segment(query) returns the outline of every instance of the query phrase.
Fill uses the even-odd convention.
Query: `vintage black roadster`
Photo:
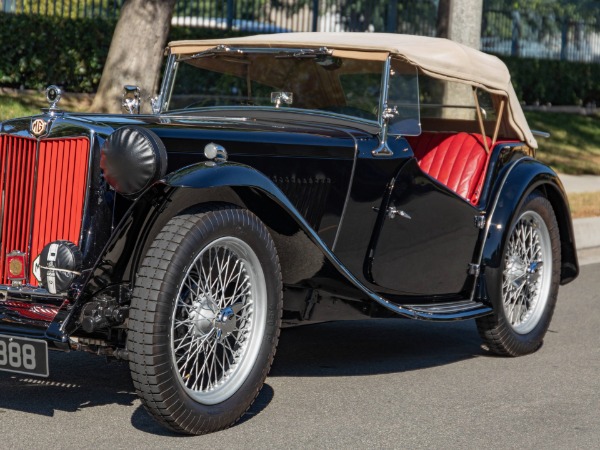
[[[526,121],[502,61],[448,40],[392,34],[294,33],[214,40],[171,42],[160,94],[151,100],[152,114],[138,114],[147,94],[127,85],[122,102],[129,115],[72,114],[59,110],[60,90],[52,86],[46,93],[51,106],[40,115],[0,123],[1,250],[0,259],[0,370],[48,377],[48,349],[87,351],[128,361],[135,388],[148,411],[162,424],[180,433],[202,434],[235,424],[256,398],[270,369],[282,325],[371,317],[399,317],[437,321],[474,319],[488,352],[515,356],[535,352],[541,345],[555,309],[559,285],[573,281],[579,271],[566,195],[555,171],[535,159],[537,143]]]

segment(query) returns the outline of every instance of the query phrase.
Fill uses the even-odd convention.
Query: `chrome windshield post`
[[[176,55],[169,54],[167,61],[159,95],[153,103],[153,114],[159,114],[167,110],[170,100],[173,88],[173,85],[178,64]]]
[[[381,92],[379,108],[378,120],[381,130],[379,134],[379,146],[372,151],[372,155],[376,157],[383,157],[392,156],[393,154],[387,144],[389,121],[392,116],[390,113],[387,102],[391,72],[391,58],[389,55],[385,62],[382,79]]]

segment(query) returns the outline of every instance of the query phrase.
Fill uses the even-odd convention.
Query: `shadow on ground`
[[[83,353],[73,352],[69,353],[51,352],[49,356],[50,374],[49,378],[39,378],[25,375],[0,372],[0,409],[10,409],[48,416],[53,416],[56,410],[71,412],[90,407],[112,404],[132,405],[136,397],[129,374],[128,364],[116,362],[107,363],[104,358]]]
[[[454,363],[484,354],[473,322],[428,323],[397,319],[328,323],[283,330],[276,358],[269,377],[316,377],[357,376],[398,373]],[[137,400],[126,363],[108,362],[103,358],[82,353],[61,353],[51,352],[50,357],[50,378],[42,379],[16,374],[0,373],[0,410],[15,410],[52,417],[56,411],[72,412],[86,408],[112,404],[131,406]],[[132,415],[131,422],[134,427],[146,433],[173,436],[158,425],[140,405]],[[240,422],[248,420],[266,408],[274,396],[273,388],[267,383],[254,404]]]
[[[438,323],[397,319],[382,319],[382,320],[335,322],[317,325],[312,325],[283,330],[276,358],[270,376],[302,377],[319,376],[358,376],[397,373],[448,364],[478,356],[484,355],[474,321],[443,323]]]

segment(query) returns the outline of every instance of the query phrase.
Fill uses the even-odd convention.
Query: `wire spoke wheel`
[[[549,230],[541,216],[533,211],[527,211],[520,216],[510,237],[504,263],[502,291],[503,307],[507,320],[515,331],[520,334],[525,334],[532,330],[538,323],[545,308],[551,283],[552,267],[552,251]]]
[[[490,297],[495,310],[493,314],[476,319],[478,331],[489,351],[501,355],[519,356],[534,352],[542,345],[544,337],[549,327],[557,299],[560,276],[561,249],[558,225],[554,211],[549,200],[539,193],[535,192],[527,197],[509,230],[497,269],[488,267],[489,289]]]
[[[197,435],[227,428],[240,419],[257,397],[272,364],[278,340],[282,311],[282,291],[281,270],[275,245],[267,228],[252,212],[233,205],[214,203],[194,208],[194,212],[180,214],[172,218],[157,235],[140,266],[136,277],[128,321],[127,340],[130,369],[135,388],[148,412],[161,424],[176,432]]]
[[[171,323],[171,340],[173,363],[176,368],[179,381],[191,397],[204,404],[217,404],[230,397],[245,379],[253,365],[264,331],[264,317],[266,313],[264,275],[256,254],[245,242],[233,237],[225,237],[212,242],[201,251],[193,262],[185,275],[177,297]]]

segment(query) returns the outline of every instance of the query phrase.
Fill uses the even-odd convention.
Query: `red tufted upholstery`
[[[407,138],[422,170],[475,205],[478,203],[482,183],[488,158],[481,135],[462,132],[458,133],[451,133],[441,132],[439,133],[424,133],[419,136]],[[489,146],[491,146],[491,139],[486,137]]]

